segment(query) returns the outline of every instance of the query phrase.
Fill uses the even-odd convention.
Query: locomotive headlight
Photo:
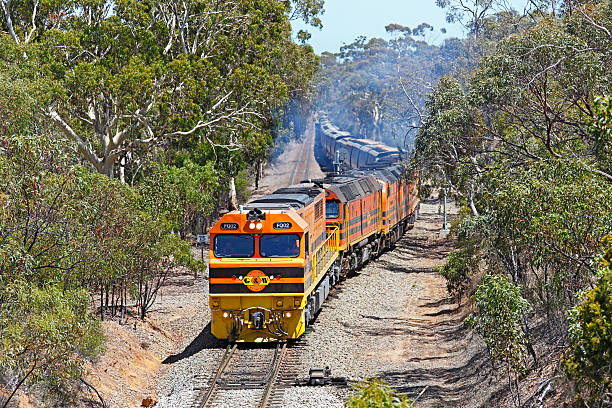
[[[250,230],[251,229],[255,229],[255,225],[256,227],[255,223],[251,222],[249,225]]]
[[[228,312],[224,312],[223,315],[224,318],[228,318],[229,315]]]
[[[238,278],[241,282],[243,280],[243,276],[239,276]]]
[[[256,228],[259,230],[261,230],[263,226],[262,223],[257,223]]]
[[[287,311],[286,313],[285,311],[285,316],[286,318],[290,318],[292,316],[291,312]]]

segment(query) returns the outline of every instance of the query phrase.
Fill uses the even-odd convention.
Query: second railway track
[[[313,154],[315,135],[314,130],[307,132],[307,136],[302,145],[289,179],[289,185],[298,183],[302,180],[307,179],[309,175],[309,171]]]

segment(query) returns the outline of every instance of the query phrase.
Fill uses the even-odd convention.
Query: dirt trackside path
[[[443,264],[452,247],[452,241],[439,234],[443,219],[438,213],[438,201],[422,203],[420,217],[413,230],[409,231],[393,250],[382,255],[378,260],[371,262],[355,276],[348,279],[335,291],[321,312],[308,339],[308,357],[303,358],[304,370],[316,365],[330,365],[333,376],[346,376],[355,380],[375,376],[383,379],[399,391],[407,393],[414,398],[420,395],[417,405],[425,407],[481,407],[498,388],[497,383],[490,383],[492,365],[488,362],[484,344],[462,321],[469,311],[467,307],[459,307],[447,292],[445,279],[436,272],[436,267]],[[457,212],[452,205],[450,211]]]

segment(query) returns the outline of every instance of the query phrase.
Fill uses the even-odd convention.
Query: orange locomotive
[[[386,249],[390,249],[406,230],[413,226],[418,212],[418,203],[415,183],[410,184],[403,177],[401,165],[375,170],[349,171],[340,175],[331,175],[321,180],[312,180],[316,185],[326,189],[326,215],[328,229],[338,228],[339,232],[340,267],[343,274],[356,270],[373,258],[379,255]]]
[[[325,190],[316,187],[299,185],[279,190],[249,203],[237,211],[224,215],[210,231],[211,243],[209,277],[212,334],[218,338],[251,342],[295,338],[300,336],[329,292],[330,286],[336,283],[337,279],[332,282],[328,273],[338,257],[338,230],[326,232],[325,216]]]
[[[416,206],[408,207],[403,203],[414,203],[414,186],[405,187],[406,182],[387,170],[379,170],[371,172],[331,176],[324,179],[285,188],[251,202],[237,211],[224,215],[210,231],[210,305],[212,312],[211,331],[216,338],[247,342],[274,341],[298,338],[315,317],[331,288],[346,274],[357,269],[392,245],[411,224],[416,216]],[[403,197],[405,189],[411,193],[409,197]]]

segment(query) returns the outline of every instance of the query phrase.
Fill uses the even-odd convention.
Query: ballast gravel
[[[335,390],[329,387],[304,387],[300,388],[290,388],[285,391],[283,401],[285,407],[318,408],[322,407],[333,408],[343,408],[344,404],[343,400],[337,396]]]

